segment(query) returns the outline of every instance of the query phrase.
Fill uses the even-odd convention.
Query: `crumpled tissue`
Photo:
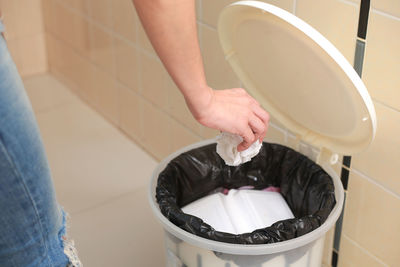
[[[239,152],[236,147],[244,140],[241,136],[232,133],[222,132],[217,138],[217,143],[216,150],[217,152],[225,162],[228,166],[237,166],[241,164],[249,161],[258,154],[263,144],[258,140],[252,144],[249,148],[243,151]]]

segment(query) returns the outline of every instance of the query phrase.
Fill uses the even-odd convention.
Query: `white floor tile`
[[[147,188],[142,188],[136,192],[129,194],[100,207],[81,213],[72,216],[69,223],[70,227],[69,235],[74,239],[81,260],[84,266],[91,267],[108,267],[112,266],[119,267],[160,267],[165,266],[163,231],[160,224],[157,222],[150,209],[147,198]]]
[[[126,193],[133,191],[139,187],[147,185],[151,174],[156,165],[155,159],[153,159],[119,131],[83,103],[64,105],[49,112],[39,113],[37,117],[51,167],[59,201],[67,210],[72,213],[84,210]]]
[[[48,157],[59,202],[71,216],[70,227],[70,235],[75,241],[84,266],[90,267],[113,266],[119,267],[130,266],[165,266],[162,228],[151,213],[146,194],[151,174],[157,164],[156,161],[112,125],[73,94],[65,86],[49,75],[40,75],[24,81],[35,112]]]

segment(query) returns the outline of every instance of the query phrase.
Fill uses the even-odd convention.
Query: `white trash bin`
[[[218,242],[197,236],[183,230],[172,223],[161,213],[155,198],[158,176],[171,160],[186,151],[215,142],[215,140],[208,140],[188,146],[170,155],[159,164],[152,176],[149,194],[149,200],[153,211],[165,230],[165,242],[167,258],[167,266],[208,267],[224,267],[245,266],[264,267],[281,266],[304,267],[321,266],[323,247],[326,232],[333,227],[341,212],[344,199],[344,193],[340,179],[331,166],[338,161],[338,154],[351,155],[365,149],[373,140],[376,128],[376,116],[372,101],[362,81],[349,63],[335,47],[312,27],[290,13],[271,5],[256,1],[241,1],[225,7],[220,16],[218,29],[222,47],[228,61],[247,89],[271,115],[287,128],[297,139],[299,152],[318,150],[316,162],[331,176],[335,187],[336,204],[325,222],[313,231],[296,238],[271,244],[247,245]],[[301,149],[305,144],[310,149]]]

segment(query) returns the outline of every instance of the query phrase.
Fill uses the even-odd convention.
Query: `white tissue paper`
[[[217,138],[217,145],[216,150],[217,152],[225,162],[228,166],[237,166],[241,164],[249,161],[258,154],[263,144],[258,140],[252,144],[249,148],[241,152],[237,152],[237,146],[243,141],[242,137],[238,136],[239,135],[223,132]]]
[[[206,196],[191,203],[182,208],[183,212],[198,217],[218,231],[236,234],[248,233],[258,229],[268,227],[277,221],[294,218],[294,216],[286,202],[279,192],[274,192],[254,190],[240,190],[230,189],[227,195],[221,193],[217,193]]]

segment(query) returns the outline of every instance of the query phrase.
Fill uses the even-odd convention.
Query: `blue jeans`
[[[74,250],[72,244],[65,238],[65,215],[62,209],[57,203],[46,156],[32,109],[20,77],[9,53],[4,39],[0,34],[0,266],[11,267],[81,266],[78,260],[74,258]],[[0,20],[0,33],[4,29]]]

